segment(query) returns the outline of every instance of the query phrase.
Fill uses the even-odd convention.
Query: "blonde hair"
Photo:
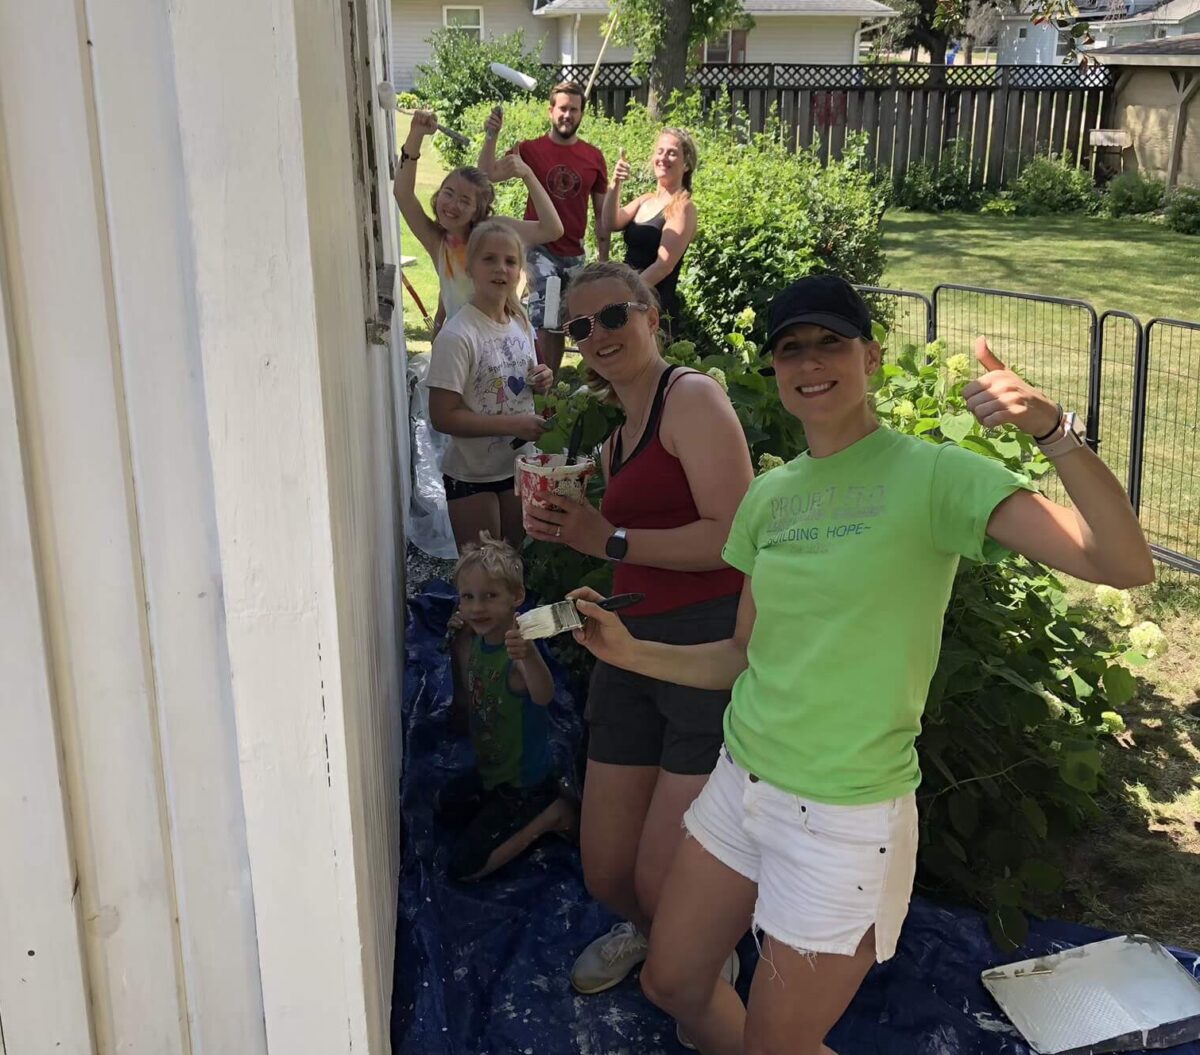
[[[663,213],[668,217],[675,215],[692,197],[693,176],[698,164],[698,151],[694,141],[687,131],[676,127],[666,127],[661,130],[656,141],[666,135],[673,137],[679,142],[685,166],[681,189],[673,195]]]
[[[466,254],[468,273],[481,250],[483,240],[492,236],[499,236],[508,240],[515,249],[519,260],[524,261],[525,246],[521,237],[511,226],[499,219],[490,219],[479,223],[472,229],[467,243]],[[508,315],[519,320],[528,328],[529,321],[520,299],[524,284],[524,266],[522,262],[520,269],[520,279],[514,288],[510,289],[506,297],[505,306]]]
[[[660,302],[656,290],[647,283],[639,272],[623,262],[615,261],[605,261],[588,264],[571,278],[565,296],[568,307],[572,296],[580,288],[593,283],[612,279],[625,286],[630,295],[630,300],[660,311]],[[611,386],[604,378],[589,367],[585,367],[584,374],[589,387],[603,401],[615,405],[621,405]]]
[[[495,193],[494,186],[490,178],[481,170],[474,166],[461,166],[448,173],[430,199],[434,223],[444,235],[445,229],[437,218],[437,200],[450,178],[458,177],[470,185],[475,192],[475,210],[468,226],[468,230],[492,215]]]
[[[512,545],[501,539],[494,538],[486,531],[481,531],[479,542],[466,544],[454,567],[452,577],[456,585],[461,574],[468,569],[479,567],[491,579],[501,582],[515,594],[524,593],[524,569],[522,559]]]

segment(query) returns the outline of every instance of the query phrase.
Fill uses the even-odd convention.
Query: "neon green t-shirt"
[[[756,479],[739,507],[722,556],[748,577],[758,615],[748,647],[748,667],[737,679],[725,717],[725,740],[732,757],[744,768],[777,787],[815,801],[837,804],[867,804],[902,796],[921,781],[915,744],[928,690],[938,660],[944,615],[960,557],[987,561],[1005,552],[985,536],[993,509],[1016,489],[1034,489],[1027,478],[954,444],[936,445],[881,427],[848,448],[819,460],[806,454]]]

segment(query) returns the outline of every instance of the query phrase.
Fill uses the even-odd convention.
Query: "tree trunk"
[[[914,34],[920,45],[929,52],[929,63],[934,64],[944,64],[946,53],[949,43],[949,34],[934,28],[919,28]]]
[[[969,66],[973,64],[973,57],[975,42],[975,35],[967,34],[964,38],[964,46],[963,50],[964,60],[964,65]]]
[[[663,0],[664,32],[651,64],[648,106],[651,117],[660,118],[662,109],[674,92],[685,88],[688,64],[688,39],[691,27],[691,0]]]

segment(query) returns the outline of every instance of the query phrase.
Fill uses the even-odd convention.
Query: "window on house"
[[[1056,58],[1064,58],[1070,53],[1074,40],[1073,36],[1069,31],[1059,33],[1056,43]]]
[[[483,35],[483,8],[476,6],[443,6],[443,24],[445,28],[452,29],[466,34],[477,40],[481,40]]]
[[[728,64],[732,62],[732,31],[728,30],[705,43],[704,60],[705,64]]]
[[[1027,27],[1021,27],[1018,31],[1018,39],[1022,40],[1027,39],[1028,33]]]

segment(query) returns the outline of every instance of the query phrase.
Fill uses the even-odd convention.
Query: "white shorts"
[[[915,794],[869,805],[832,805],[813,802],[777,788],[743,770],[724,749],[703,790],[684,815],[685,828],[709,854],[759,886],[753,925],[776,940],[802,952],[853,955],[866,931],[873,926],[877,962],[891,958],[908,908],[914,878],[918,833]]]

